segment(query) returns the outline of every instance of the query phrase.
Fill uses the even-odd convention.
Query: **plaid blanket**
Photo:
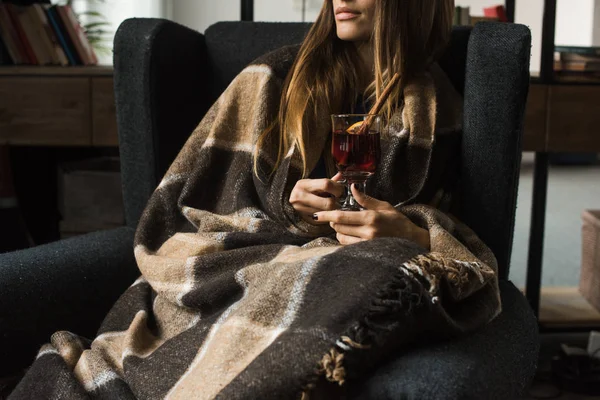
[[[298,47],[287,47],[265,56],[245,68],[219,98],[195,130],[153,194],[142,217],[135,240],[135,255],[142,275],[117,301],[93,342],[68,332],[57,332],[42,350],[11,398],[18,399],[42,398],[178,399],[307,398],[362,378],[390,356],[397,357],[416,340],[450,338],[476,329],[492,320],[500,311],[496,261],[490,250],[466,227],[448,213],[455,184],[462,118],[462,99],[436,64],[405,88],[403,108],[395,114],[382,135],[382,165],[372,182],[370,195],[393,204],[418,225],[429,230],[431,246],[428,250],[401,238],[383,238],[341,247],[329,226],[314,226],[304,222],[287,201],[303,169],[298,149],[293,147],[275,173],[268,176],[277,154],[277,139],[267,142],[259,157],[259,177],[252,172],[252,154],[257,138],[277,114],[282,83],[296,55]],[[317,107],[323,114],[308,126],[308,167],[312,171],[322,154],[328,154],[330,122],[326,107]]]

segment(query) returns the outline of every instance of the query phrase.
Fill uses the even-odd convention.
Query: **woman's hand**
[[[398,211],[389,203],[372,198],[360,192],[352,184],[352,191],[355,199],[366,211],[329,211],[317,212],[314,217],[321,223],[328,222],[337,233],[336,237],[341,244],[347,245],[379,237],[399,237],[413,241],[426,249],[430,247],[429,235],[428,231],[419,227]]]
[[[307,222],[314,224],[324,224],[325,222],[314,221],[313,215],[318,212],[334,210],[340,207],[337,200],[344,192],[344,185],[338,182],[342,179],[339,173],[331,179],[304,179],[297,182],[290,195],[289,201],[293,207],[302,217]]]

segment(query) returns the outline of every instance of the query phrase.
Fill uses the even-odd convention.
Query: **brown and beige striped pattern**
[[[69,332],[57,332],[42,350],[12,398],[47,398],[192,399],[291,398],[306,397],[328,386],[362,378],[390,351],[397,351],[421,334],[454,335],[480,327],[496,316],[500,309],[494,256],[468,228],[447,216],[441,208],[450,197],[457,165],[454,153],[459,142],[462,116],[461,100],[437,65],[405,88],[405,105],[390,121],[382,141],[382,165],[372,185],[372,196],[390,202],[430,233],[431,252],[403,239],[385,238],[341,247],[329,227],[315,227],[302,221],[288,202],[290,192],[301,175],[298,151],[294,147],[274,175],[257,177],[252,174],[252,153],[258,136],[276,115],[282,83],[298,48],[285,48],[260,59],[240,73],[202,120],[153,194],[142,217],[135,240],[135,254],[142,276],[125,292],[107,316],[96,338],[90,342]],[[309,167],[313,168],[322,153],[327,157],[329,110],[323,112],[312,125],[308,141]],[[276,156],[275,138],[260,152],[260,171],[268,171]]]

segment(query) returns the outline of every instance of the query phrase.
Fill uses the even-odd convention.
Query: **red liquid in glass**
[[[380,159],[380,135],[376,131],[361,135],[355,134],[350,134],[345,131],[334,131],[332,145],[332,154],[338,170],[346,175],[362,175],[369,176],[375,172]]]

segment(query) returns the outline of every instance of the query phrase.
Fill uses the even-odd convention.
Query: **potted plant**
[[[85,0],[89,8],[84,11],[78,12],[74,9],[84,31],[91,45],[98,54],[106,54],[111,52],[110,48],[107,44],[110,39],[110,30],[111,24],[103,14],[96,9],[98,5],[103,4],[107,1],[105,0]],[[75,0],[62,0],[61,3],[73,7]]]

